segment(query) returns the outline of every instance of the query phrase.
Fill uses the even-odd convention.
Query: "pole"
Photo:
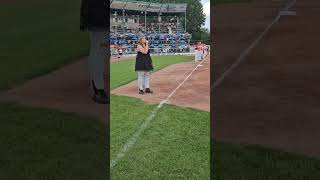
[[[123,8],[123,33],[125,33],[125,21],[124,14],[125,10]]]
[[[140,32],[140,15],[138,13],[138,29]]]
[[[117,11],[115,11],[115,33],[117,33],[118,24],[117,17]]]
[[[187,16],[186,15],[187,15],[185,11],[185,33],[188,31],[186,31],[187,25]]]
[[[146,21],[147,17],[146,14],[147,12],[145,10],[145,32],[147,32],[146,26],[147,27],[146,23],[147,19]]]
[[[160,25],[161,21],[160,16],[161,16],[159,12],[158,17],[158,31],[160,34]]]

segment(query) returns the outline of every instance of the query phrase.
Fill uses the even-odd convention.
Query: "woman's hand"
[[[143,47],[140,45],[138,45],[137,50],[144,54],[147,54],[149,49],[148,50],[148,46],[144,47]]]

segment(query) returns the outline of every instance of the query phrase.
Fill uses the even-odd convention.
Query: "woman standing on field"
[[[135,67],[135,71],[137,72],[138,80],[137,79],[138,85],[138,90],[139,94],[149,93],[153,93],[150,89],[150,80],[149,82],[150,73],[153,69],[152,59],[151,59],[149,47],[148,42],[145,37],[145,36],[142,35],[139,39],[138,45],[137,48],[137,53]],[[144,90],[145,87],[145,92]]]

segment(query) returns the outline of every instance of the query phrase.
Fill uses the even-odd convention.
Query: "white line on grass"
[[[211,88],[212,91],[214,91],[222,82],[228,75],[232,73],[232,72],[245,58],[251,51],[259,42],[264,36],[271,28],[275,23],[277,23],[280,18],[282,13],[280,12],[284,11],[288,11],[288,9],[292,7],[296,2],[296,0],[293,0],[287,4],[284,9],[280,11],[276,17],[266,28],[258,37],[258,38],[254,40],[252,44],[240,54],[239,58],[220,76],[213,84]]]
[[[123,158],[130,148],[135,144],[139,137],[142,133],[149,125],[156,115],[156,114],[163,105],[164,104],[168,102],[168,101],[181,86],[187,81],[198,67],[203,66],[201,65],[204,61],[204,60],[197,64],[197,65],[188,75],[171,93],[167,96],[167,98],[160,102],[158,106],[154,109],[139,128],[128,140],[121,150],[117,155],[115,159],[111,161],[110,167],[111,169],[116,166],[119,160]]]

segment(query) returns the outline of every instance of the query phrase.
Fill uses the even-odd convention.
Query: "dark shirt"
[[[109,22],[110,16],[109,12],[110,8],[110,1],[108,0],[81,0],[80,19],[80,29],[83,31],[89,30],[90,31],[104,31],[108,30],[109,26]]]
[[[153,65],[150,53],[150,49],[147,54],[144,54],[139,51],[137,54],[136,59],[135,67],[135,71],[152,71],[153,69]]]

